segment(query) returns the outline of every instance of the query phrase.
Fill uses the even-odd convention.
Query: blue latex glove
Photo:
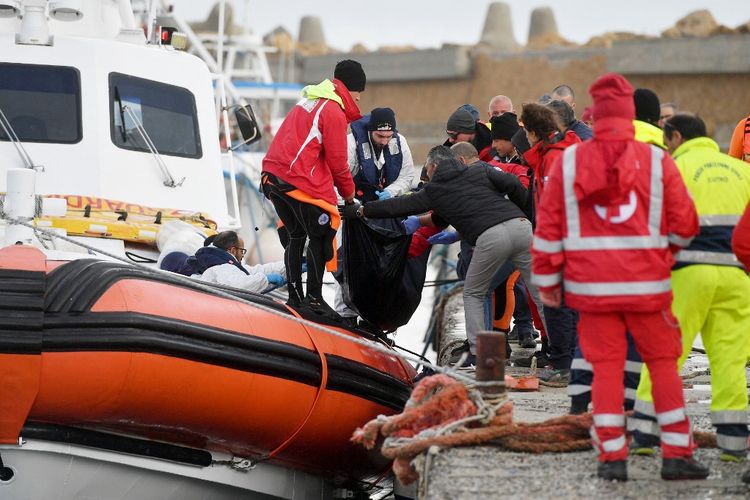
[[[388,199],[392,197],[391,193],[385,190],[381,191],[375,191],[375,194],[378,196],[379,200],[384,200]]]
[[[451,244],[460,240],[460,235],[455,231],[445,230],[428,238],[427,241],[431,244]]]
[[[409,216],[401,222],[401,224],[407,234],[412,234],[420,228],[421,226],[418,216]]]
[[[308,269],[307,263],[305,262],[303,262],[301,266],[301,273],[306,273]]]
[[[279,286],[283,286],[286,282],[285,278],[281,275],[276,273],[272,273],[265,276],[270,284]]]

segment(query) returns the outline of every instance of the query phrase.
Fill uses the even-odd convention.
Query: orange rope
[[[350,441],[364,445],[368,449],[373,449],[380,435],[387,437],[381,449],[382,455],[394,461],[392,469],[401,482],[406,485],[418,479],[418,474],[411,465],[413,458],[433,446],[444,447],[479,445],[495,445],[511,451],[534,453],[553,452],[557,453],[590,450],[592,446],[589,431],[592,425],[592,414],[556,416],[539,423],[513,423],[513,404],[508,400],[494,410],[494,414],[485,425],[481,422],[477,415],[486,415],[480,407],[487,411],[488,406],[477,393],[471,394],[463,384],[446,375],[436,375],[424,379],[416,386],[403,413],[389,417],[381,416],[355,431]],[[715,435],[695,432],[695,442],[704,447],[715,446]]]

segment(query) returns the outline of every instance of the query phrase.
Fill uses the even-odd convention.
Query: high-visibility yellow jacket
[[[635,130],[635,140],[655,145],[662,149],[666,149],[663,139],[663,130],[649,123],[638,120],[634,120],[633,123]]]
[[[718,144],[708,137],[700,137],[686,141],[674,151],[673,158],[694,201],[699,216],[701,231],[688,248],[678,253],[676,257],[678,266],[692,264],[706,264],[742,266],[732,252],[731,243],[732,233],[750,199],[750,171],[745,163],[720,152]]]

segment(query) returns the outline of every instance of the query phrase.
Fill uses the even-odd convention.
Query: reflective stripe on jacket
[[[275,136],[263,161],[262,170],[271,174],[303,191],[313,198],[324,200],[334,205],[337,201],[334,185],[344,199],[354,193],[354,184],[349,170],[347,158],[347,126],[350,119],[360,119],[359,109],[344,85],[337,80],[326,80],[320,84],[303,88],[303,97],[287,115]]]
[[[537,215],[537,227],[532,246],[533,264],[532,281],[543,289],[564,284],[567,305],[577,310],[592,312],[623,311],[657,311],[669,306],[671,302],[670,270],[673,264],[672,251],[688,245],[697,231],[697,219],[694,206],[671,158],[659,148],[628,140],[634,152],[633,165],[621,165],[620,178],[630,178],[633,184],[624,188],[622,199],[608,205],[595,204],[579,187],[582,178],[606,176],[602,164],[591,164],[591,151],[597,152],[597,140],[566,148],[561,161],[553,165]]]
[[[364,182],[382,189],[396,181],[401,171],[403,160],[403,155],[400,138],[397,130],[393,129],[393,136],[382,150],[384,164],[382,168],[385,181],[381,186],[381,172],[376,165],[374,148],[370,140],[370,132],[366,129],[371,116],[367,115],[361,119],[351,123],[351,131],[356,143],[356,150],[360,168],[354,179],[356,183]]]
[[[694,202],[699,216],[700,233],[693,241],[690,246],[676,255],[677,267],[694,264],[725,265],[743,267],[732,252],[732,234],[750,199],[750,170],[745,163],[720,152],[718,144],[709,137],[698,137],[685,142],[674,151],[673,157]]]

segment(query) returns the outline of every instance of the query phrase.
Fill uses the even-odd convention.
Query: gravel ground
[[[567,499],[588,498],[748,498],[750,491],[739,479],[747,465],[720,463],[716,449],[698,449],[695,456],[711,468],[712,473],[707,481],[666,482],[659,478],[660,458],[634,457],[629,458],[629,482],[622,484],[604,481],[595,477],[596,456],[593,451],[562,454],[543,454],[537,455],[503,451],[492,447],[469,447],[443,450],[433,457],[428,474],[426,499],[466,499],[519,497]],[[511,398],[514,402],[514,419],[524,421],[541,421],[553,415],[565,413],[569,404],[564,389],[543,388],[538,393],[512,393]],[[700,389],[687,389],[688,409],[696,429],[709,430],[708,405],[703,402],[708,395],[707,391]]]
[[[669,482],[660,479],[660,457],[629,457],[629,482],[617,483],[600,480],[596,476],[596,456],[593,451],[558,454],[528,454],[503,451],[494,447],[467,447],[442,450],[432,455],[426,477],[426,488],[421,497],[429,499],[488,499],[514,497],[567,499],[592,498],[750,498],[750,489],[739,480],[747,465],[719,462],[717,449],[696,449],[696,458],[710,467],[713,474],[706,480]],[[710,377],[707,371],[707,361],[704,355],[694,354],[687,362],[683,373],[687,406],[695,430],[714,431],[709,421]],[[514,417],[516,421],[535,422],[566,413],[569,408],[569,400],[564,389],[541,387],[539,392],[509,394],[514,404]],[[441,347],[445,346],[463,336],[460,296],[446,308],[446,329]],[[530,355],[534,350],[519,349],[513,344],[514,350],[511,361],[517,357]],[[510,366],[506,373],[513,375],[528,374],[529,370]],[[442,348],[444,359],[448,357]]]

